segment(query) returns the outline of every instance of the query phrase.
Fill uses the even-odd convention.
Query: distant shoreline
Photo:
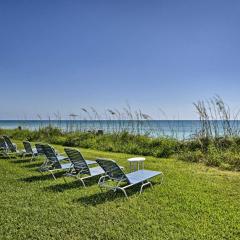
[[[171,137],[179,139],[187,139],[200,132],[203,126],[204,121],[196,120],[142,120],[144,119],[136,120],[119,120],[115,119],[109,120],[93,120],[95,119],[87,120],[77,120],[73,119],[71,120],[0,120],[0,128],[5,129],[17,129],[15,128],[25,129],[36,130],[40,128],[49,127],[47,126],[55,127],[67,132],[82,131],[82,132],[89,131],[96,131],[100,130],[105,133],[120,132],[127,132],[135,134],[146,135],[153,137],[163,137],[161,136]],[[209,120],[208,124],[212,126],[213,130],[217,128],[220,134],[224,131],[224,120]],[[240,132],[240,120],[230,120],[229,123],[232,128],[236,132]]]

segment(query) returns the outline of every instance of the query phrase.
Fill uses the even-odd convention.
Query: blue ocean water
[[[131,133],[146,134],[155,137],[162,136],[166,136],[178,138],[182,139],[184,138],[188,138],[199,132],[201,129],[201,122],[197,120],[143,120],[139,121],[133,120],[60,120],[0,120],[0,128],[11,129],[18,128],[20,125],[22,129],[37,129],[51,125],[62,129],[65,131],[96,131],[100,129],[106,132],[114,132],[127,131]],[[240,129],[240,121],[232,121],[231,124],[234,129]],[[222,127],[222,121],[215,121],[219,126],[220,132]]]
[[[150,120],[146,121],[124,120],[66,120],[28,120],[0,120],[0,128],[13,129],[21,126],[22,128],[35,129],[51,125],[52,126],[58,127],[66,131],[73,131],[78,130],[83,131],[98,130],[100,129],[106,132],[112,132],[125,131],[142,134],[148,134],[152,136],[168,136],[180,138],[184,138],[196,133],[200,128],[200,122],[192,120],[177,120],[179,121],[171,120]]]

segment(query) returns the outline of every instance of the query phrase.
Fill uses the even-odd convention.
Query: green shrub
[[[206,155],[205,156],[205,163],[210,166],[217,166],[217,167],[221,165],[221,152],[214,146],[210,146],[208,149],[208,151]]]
[[[203,151],[198,150],[196,151],[191,151],[181,152],[178,156],[179,159],[184,161],[193,162],[203,162],[205,157],[203,153],[201,152]]]
[[[202,150],[202,146],[200,142],[201,141],[199,141],[195,139],[192,139],[182,142],[182,148],[187,150],[189,151],[193,151]]]
[[[238,171],[240,170],[240,153],[238,152],[227,151],[223,153],[222,152],[221,159],[221,167],[229,170],[229,169],[233,170]]]
[[[77,132],[67,133],[57,128],[49,126],[38,130],[16,129],[7,130],[3,129],[0,129],[0,135],[6,134],[15,139],[23,140],[47,142],[53,144],[58,144],[73,147],[80,147],[113,152],[119,152],[138,155],[149,155],[161,158],[167,158],[176,155],[180,160],[191,162],[203,162],[210,166],[215,166],[227,169],[240,171],[240,137],[229,137],[207,138],[196,138],[183,141],[172,138],[163,137],[155,138],[151,138],[145,135],[144,136],[131,134],[127,132],[99,134],[92,132]]]

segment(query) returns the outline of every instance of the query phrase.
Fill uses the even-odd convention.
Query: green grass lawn
[[[197,164],[193,164],[170,159],[159,159],[152,157],[147,157],[145,168],[164,172],[165,180],[163,185],[158,184],[160,177],[153,178],[154,188],[145,188],[142,195],[138,194],[139,186],[129,190],[130,199],[125,199],[123,193],[100,192],[96,179],[87,182],[87,188],[83,188],[80,183],[73,179],[69,179],[67,184],[60,176],[56,181],[49,174],[41,175],[35,168],[41,164],[42,160],[30,162],[26,159],[0,159],[0,239],[72,239],[161,239],[240,239],[240,173],[222,171]],[[98,157],[104,157],[116,160],[120,164],[128,171],[129,167],[126,159],[133,155],[111,153],[81,149],[86,158],[91,159]],[[57,146],[58,151],[62,152],[64,148]]]

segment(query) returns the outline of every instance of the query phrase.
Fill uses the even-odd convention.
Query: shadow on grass
[[[65,190],[77,188],[84,188],[80,181],[75,181],[71,182],[68,182],[60,184],[58,184],[50,186],[44,188],[44,190],[48,191],[57,192],[64,192]]]
[[[89,187],[98,183],[98,178],[93,178],[85,179],[84,182],[86,186],[86,188],[84,188],[84,187],[80,180],[72,178],[66,177],[65,178],[66,182],[61,184],[58,184],[46,187],[45,190],[49,191],[58,192],[62,192],[69,189],[77,188],[86,189],[87,192],[87,187]],[[73,179],[73,181],[68,181],[71,179]]]
[[[23,167],[28,168],[35,168],[40,167],[43,163],[42,162],[38,162],[38,164],[36,161],[35,163],[31,163]]]
[[[15,160],[11,159],[12,164],[13,163],[29,163],[30,162],[30,158],[28,159],[24,158],[26,159],[13,159]]]
[[[32,182],[39,181],[48,180],[53,179],[51,180],[55,181],[53,178],[52,174],[44,173],[43,174],[35,176],[32,176],[24,178],[20,178],[19,180],[25,182]],[[56,178],[60,178],[61,177],[63,173],[57,172],[59,173],[56,173],[54,174]]]
[[[127,200],[127,199],[122,191],[119,190],[115,192],[106,190],[102,191],[102,193],[99,189],[99,192],[95,194],[88,196],[84,196],[78,199],[74,200],[74,203],[78,203],[79,202],[85,205],[90,205],[94,206],[108,202],[119,200]],[[137,185],[127,189],[127,193],[128,197],[134,196],[139,196],[140,187],[141,186]]]

